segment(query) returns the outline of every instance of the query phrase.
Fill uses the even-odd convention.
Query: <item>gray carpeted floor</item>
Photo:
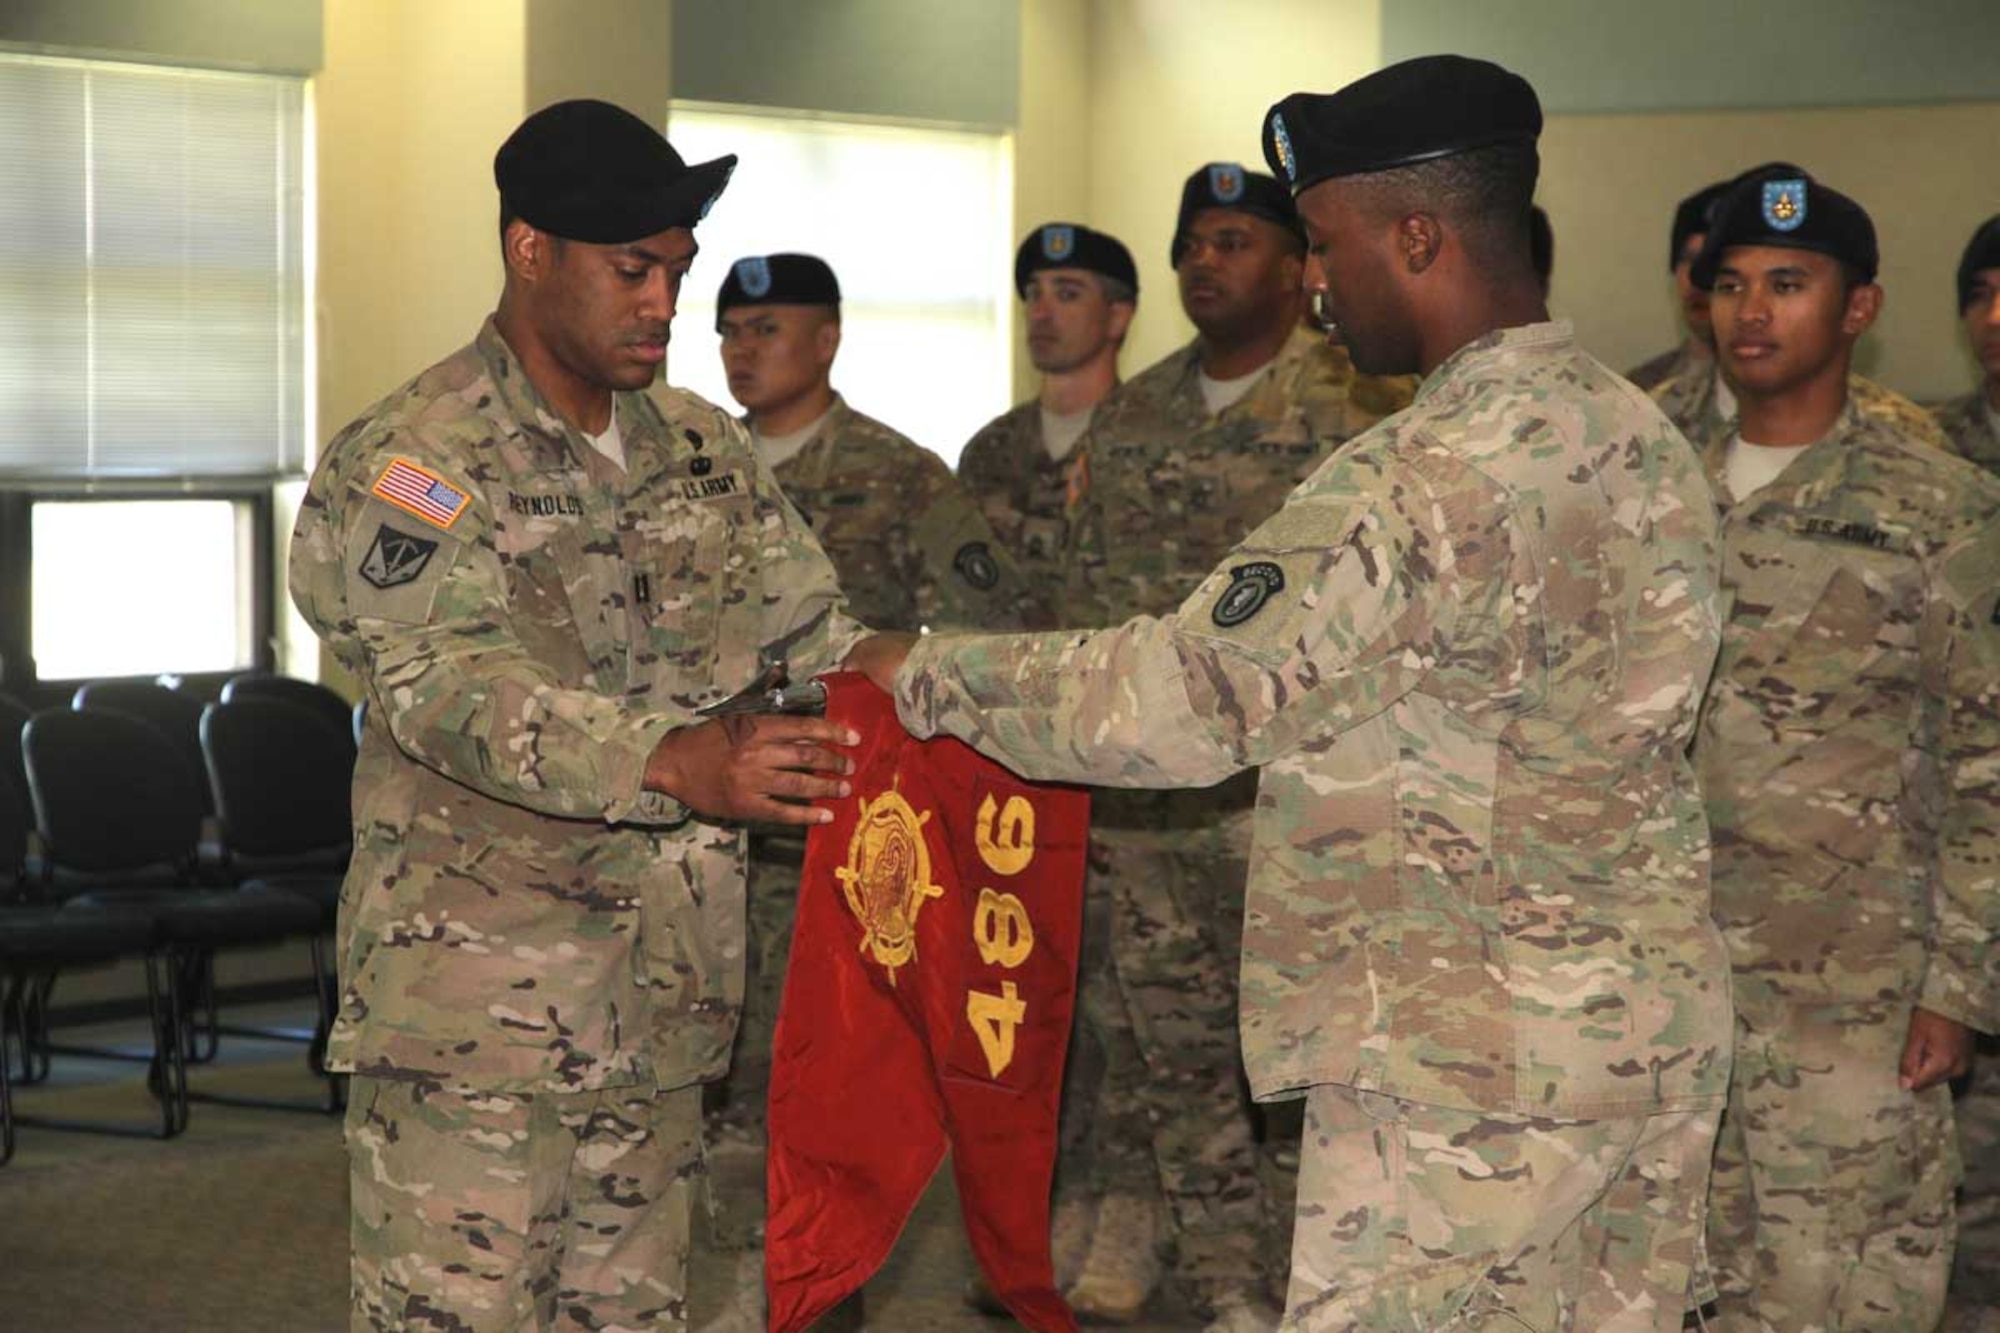
[[[187,1134],[170,1141],[112,1138],[22,1126],[16,1160],[0,1170],[0,1329],[10,1333],[333,1333],[345,1329],[346,1177],[338,1118],[197,1104]],[[958,1330],[1000,1333],[1011,1323],[980,1317],[957,1299],[972,1266],[945,1171],[866,1294],[870,1333]],[[146,1122],[152,1105],[135,1073],[121,1069],[114,1074],[16,1090],[18,1113]],[[249,1043],[267,1058],[190,1073],[195,1086],[215,1092],[304,1099],[315,1093],[295,1048]],[[693,1291],[697,1325],[726,1299],[729,1265],[697,1250]],[[1196,1326],[1168,1313],[1135,1328],[1163,1333]]]
[[[196,1105],[188,1134],[171,1141],[111,1138],[23,1126],[16,1160],[0,1170],[0,1329],[10,1333],[312,1333],[345,1330],[346,1176],[337,1117]],[[919,1210],[890,1261],[868,1288],[868,1328],[876,1333],[943,1329],[998,1333],[1012,1325],[972,1314],[957,1296],[971,1269],[946,1172]],[[152,1105],[137,1077],[126,1068],[16,1091],[20,1113],[146,1121]],[[2000,1333],[2000,1221],[1971,1208],[1948,1333]],[[193,1070],[194,1086],[214,1091],[305,1099],[315,1091],[294,1047],[238,1042],[235,1065]],[[725,1299],[727,1266],[697,1251],[694,1295],[697,1324]],[[1170,1311],[1136,1329],[1158,1333],[1197,1326]]]

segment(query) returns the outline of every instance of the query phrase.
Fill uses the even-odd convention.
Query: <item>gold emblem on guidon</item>
[[[917,813],[900,794],[892,790],[861,804],[859,819],[849,845],[847,866],[835,870],[848,905],[862,928],[860,949],[884,968],[892,985],[896,982],[895,970],[910,963],[916,955],[916,921],[924,901],[944,895],[944,886],[932,883],[930,857],[922,830],[932,812]]]

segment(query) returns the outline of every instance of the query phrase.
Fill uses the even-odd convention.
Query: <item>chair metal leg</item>
[[[144,955],[153,1050],[145,1053],[61,1045],[47,1040],[45,1007],[42,1016],[43,1030],[39,1040],[45,1078],[49,1053],[79,1053],[105,1058],[145,1060],[149,1065],[147,1081],[149,1091],[159,1104],[158,1128],[122,1123],[12,1114],[10,1124],[125,1137],[173,1138],[185,1130],[189,1120],[189,1103],[184,1062],[179,1042],[181,1016],[174,957],[150,951]],[[47,989],[44,985],[39,992],[45,1005]]]
[[[22,1061],[20,1082],[24,1085],[39,1083],[48,1077],[50,1066],[48,1015],[50,1010],[49,999],[58,974],[51,969],[27,981],[18,998],[22,1037]]]
[[[323,1070],[324,1045],[334,1017],[332,990],[328,982],[323,936],[316,934],[309,938],[312,982],[318,1010],[313,1028],[259,1028],[217,1024],[216,1031],[307,1043],[307,1061],[315,1076],[326,1081],[323,1097],[311,1102],[220,1094],[191,1089],[185,1094],[189,1101],[249,1108],[324,1113],[342,1113],[346,1104],[346,1077]]]
[[[15,993],[18,986],[18,979],[9,977],[4,988],[0,988],[0,1165],[5,1165],[13,1157],[15,1150],[15,1133],[11,1098],[10,1051],[16,1019]]]

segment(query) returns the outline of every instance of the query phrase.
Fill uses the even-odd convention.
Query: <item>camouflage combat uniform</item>
[[[2000,432],[1996,429],[1982,389],[1933,409],[1932,416],[1956,453],[1991,473],[2000,471]]]
[[[1026,593],[1011,561],[950,469],[936,455],[837,399],[821,427],[797,453],[772,469],[781,488],[811,526],[837,574],[851,613],[875,630],[915,632],[920,626],[1016,628]],[[725,1210],[719,1239],[726,1246],[749,1246],[762,1235],[763,1131],[774,1032],[805,850],[803,832],[762,827],[752,833],[748,934],[750,966],[741,1033],[727,1087],[718,1161]]]
[[[1107,1074],[1098,1127],[1100,1190],[1151,1189],[1131,1177],[1147,1140],[1177,1243],[1176,1271],[1203,1305],[1242,1290],[1275,1285],[1290,1207],[1268,1199],[1264,1178],[1290,1179],[1290,1172],[1260,1172],[1252,1112],[1239,1075],[1236,962],[1240,949],[1254,777],[1244,774],[1212,792],[1106,793],[1093,805],[1093,898],[1110,901],[1111,999],[1085,997],[1085,1014],[1130,1024],[1132,1035],[1100,1033],[1108,1063],[1134,1043],[1145,1074],[1135,1087]],[[1283,504],[1286,496],[1328,453],[1409,402],[1412,381],[1357,375],[1345,350],[1301,327],[1293,332],[1267,373],[1237,402],[1210,416],[1199,387],[1199,343],[1191,344],[1137,375],[1100,404],[1073,458],[1062,624],[1096,627],[1173,611],[1227,552]],[[1285,1153],[1292,1151],[1296,1121],[1281,1115]]]
[[[2000,579],[1999,483],[1885,424],[1852,399],[1826,438],[1802,451],[1775,480],[1737,504],[1723,483],[1726,439],[1704,455],[1723,507],[1724,586],[1733,604],[1695,752],[1713,826],[1715,910],[1729,946],[1738,1024],[1735,1078],[1718,1148],[1708,1243],[1722,1291],[1725,1328],[1931,1329],[1940,1315],[1952,1244],[1952,1192],[1957,1173],[1948,1089],[1902,1092],[1897,1069],[1913,1005],[1989,1031],[1999,1013],[1989,944],[2000,925],[1994,866],[2000,855],[2000,631],[1993,623]]]
[[[1627,372],[1625,377],[1640,389],[1650,392],[1658,386],[1669,381],[1690,381],[1704,370],[1712,374],[1715,363],[1714,356],[1705,345],[1690,337],[1676,347],[1654,357]]]
[[[1057,628],[1056,610],[1063,604],[1068,490],[1075,450],[1059,461],[1050,456],[1043,442],[1040,403],[1030,399],[989,422],[963,447],[958,466],[959,480],[981,507],[987,521],[1028,585],[1031,609],[1028,628]]]
[[[1717,368],[1713,360],[1692,364],[1685,373],[1664,381],[1649,390],[1655,402],[1698,450],[1727,439],[1736,427],[1733,419],[1723,417],[1716,390]],[[1907,398],[1858,374],[1850,374],[1848,381],[1849,396],[1863,414],[1880,421],[1905,436],[1946,451],[1950,447],[1930,412]]]
[[[630,471],[619,470],[551,412],[490,320],[474,342],[369,409],[329,446],[308,488],[294,536],[290,586],[300,611],[367,691],[368,717],[354,780],[356,843],[339,916],[341,1002],[327,1063],[357,1075],[348,1122],[354,1191],[354,1316],[356,1328],[569,1326],[677,1327],[682,1323],[688,1200],[701,1175],[698,1083],[723,1071],[740,1004],[743,965],[742,832],[693,819],[678,801],[640,789],[647,757],[698,706],[742,687],[772,652],[811,672],[837,662],[860,629],[840,611],[832,568],[729,418],[687,393],[614,398]]]
[[[918,736],[946,730],[1032,777],[1146,788],[1208,784],[1260,767],[1242,958],[1242,1055],[1258,1098],[1308,1098],[1287,1327],[1426,1329],[1498,1306],[1537,1331],[1679,1329],[1696,1249],[1714,1119],[1727,1088],[1730,1021],[1725,953],[1709,913],[1707,831],[1686,748],[1719,635],[1714,510],[1693,454],[1641,394],[1577,349],[1565,323],[1496,332],[1460,350],[1423,383],[1413,406],[1335,452],[1173,612],[1101,632],[919,642],[897,682],[900,717]]]
[[[1955,1101],[1954,1116],[1965,1179],[1960,1193],[1959,1242],[1951,1283],[1953,1312],[1961,1305],[2000,1305],[2000,1037],[1982,1036],[1973,1073]],[[2000,431],[1996,433],[1981,390],[1931,409],[1955,453],[1991,473],[2000,473]]]

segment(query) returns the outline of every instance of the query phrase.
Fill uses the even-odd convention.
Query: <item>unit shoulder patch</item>
[[[953,557],[952,566],[966,583],[979,591],[989,591],[999,584],[1000,570],[985,541],[974,541],[962,545]]]
[[[1273,561],[1257,561],[1238,566],[1231,570],[1231,582],[1216,601],[1210,617],[1215,625],[1225,629],[1239,626],[1251,619],[1267,604],[1270,598],[1285,588],[1283,569]]]
[[[366,582],[377,589],[386,590],[411,583],[422,573],[438,549],[438,541],[415,536],[384,523],[380,525],[357,571]]]

